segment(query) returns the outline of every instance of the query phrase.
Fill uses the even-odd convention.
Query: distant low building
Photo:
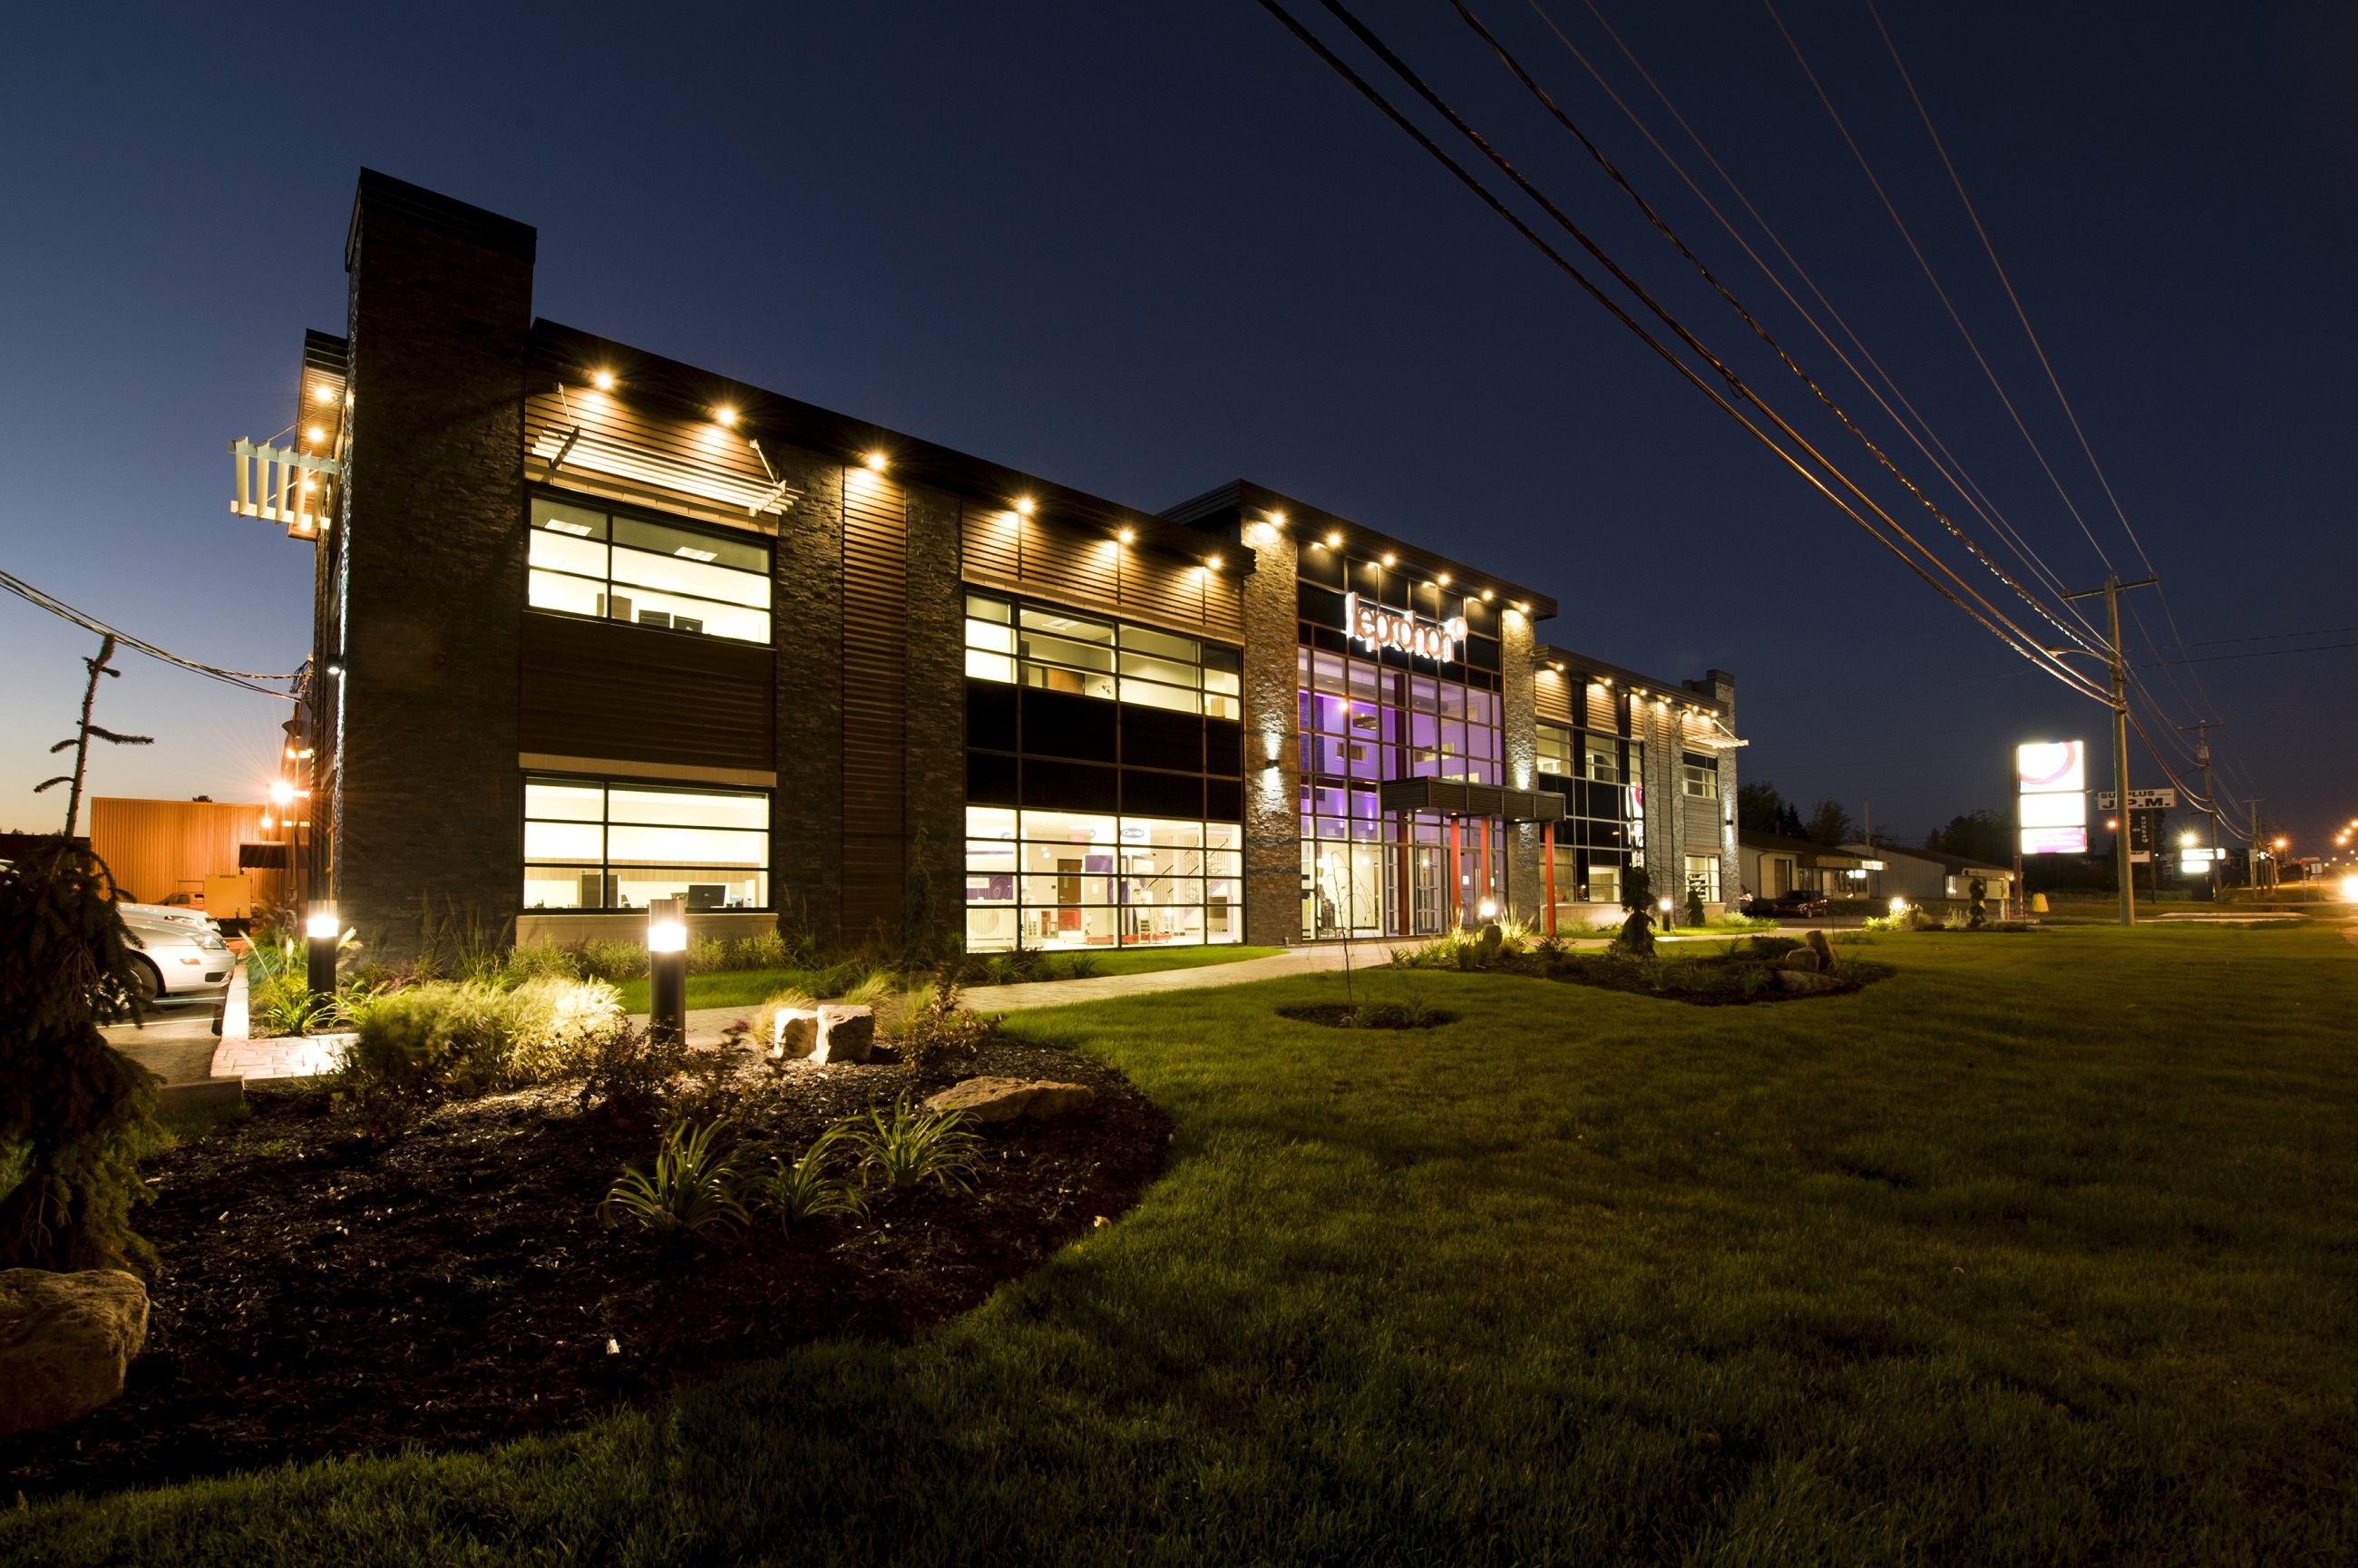
[[[1889,845],[1845,843],[1841,849],[1858,855],[1871,871],[1865,897],[1882,899],[1903,897],[1911,903],[1971,902],[1973,882],[1977,879],[1985,882],[1984,898],[1994,903],[2012,897],[2012,869],[1927,849],[1904,849]]]
[[[1760,898],[1773,898],[1800,888],[1819,892],[1830,900],[1874,897],[1870,880],[1875,869],[1855,846],[1828,847],[1811,840],[1745,830],[1738,833],[1738,849],[1745,890]]]

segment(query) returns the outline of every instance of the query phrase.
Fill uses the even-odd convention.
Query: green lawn
[[[827,1344],[572,1434],[479,1454],[406,1454],[0,1514],[0,1557],[71,1563],[807,1562],[838,1563],[2328,1563],[2358,1560],[2358,951],[2333,931],[2084,930],[2023,935],[1880,936],[1868,950],[1898,972],[1855,996],[1713,1010],[1552,982],[1449,973],[1360,972],[1360,996],[1422,996],[1461,1018],[1431,1033],[1345,1033],[1276,1019],[1272,1004],[1341,999],[1339,974],[1019,1014],[1014,1031],[1111,1058],[1172,1111],[1174,1163],[1140,1208],[912,1346]]]
[[[768,969],[699,974],[688,976],[687,1006],[691,1009],[739,1006],[754,1008],[783,989],[807,982],[807,975],[799,970]],[[1194,946],[1085,955],[1099,975],[1121,975],[1209,966],[1268,957],[1285,951],[1278,947],[1225,946]],[[619,983],[626,1011],[642,1013],[648,1008],[648,981],[643,978]],[[1065,958],[1059,955],[1048,961],[1061,965]],[[986,996],[988,988],[976,988]]]

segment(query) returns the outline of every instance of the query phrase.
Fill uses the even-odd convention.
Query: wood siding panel
[[[1021,583],[1021,517],[1011,510],[970,505],[964,508],[962,522],[962,556],[964,575],[970,579],[1011,586]]]
[[[1617,690],[1612,687],[1599,687],[1592,685],[1587,688],[1585,700],[1586,720],[1585,727],[1594,731],[1608,735],[1617,733],[1619,726]]]
[[[751,516],[744,503],[730,504],[711,495],[590,468],[570,460],[552,470],[548,463],[571,430],[636,449],[759,499],[774,488],[770,473],[743,437],[708,421],[692,421],[654,415],[631,407],[620,395],[601,394],[568,381],[563,399],[551,389],[526,398],[525,442],[527,480],[759,533],[775,534],[780,518],[770,511]],[[790,504],[800,490],[791,486],[780,500]],[[774,462],[787,454],[772,452]]]
[[[1533,681],[1533,698],[1536,719],[1570,727],[1575,724],[1574,707],[1575,688],[1567,676],[1551,669],[1535,671]]]
[[[280,838],[279,830],[265,833],[259,825],[267,808],[262,805],[94,797],[89,802],[91,847],[107,867],[118,890],[130,901],[160,904],[174,891],[201,894],[204,876],[237,874],[240,843]],[[257,894],[265,881],[279,881],[255,872]]]
[[[774,656],[770,647],[715,638],[698,638],[602,622],[526,612],[523,617],[520,752],[768,771],[776,768]]]
[[[843,679],[843,932],[851,940],[865,937],[881,923],[889,934],[899,931],[903,887],[907,585],[907,505],[904,492],[891,481],[858,469],[845,474]]]
[[[1121,549],[1097,530],[1066,526],[1049,520],[1022,518],[1011,511],[970,505],[964,509],[963,576],[970,584],[1043,600],[1083,613],[1122,618],[1236,646],[1243,642],[1244,580],[1230,574],[1206,574],[1190,561],[1145,550]]]

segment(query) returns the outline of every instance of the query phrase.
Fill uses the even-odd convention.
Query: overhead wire
[[[1690,382],[1933,588],[2024,657],[2098,700],[2109,701],[2108,694],[2048,654],[2047,650],[1985,601],[1876,504],[1840,469],[1819,453],[1651,297],[1541,192],[1535,189],[1336,0],[1325,4],[1397,73],[1582,244],[1724,379],[1890,527],[1983,607],[1978,611],[1933,578],[1919,561],[1891,541],[1639,324],[1429,137],[1388,100],[1273,0],[1261,0],[1264,8],[1444,166]]]
[[[232,670],[193,660],[170,652],[111,625],[8,572],[0,569],[0,587],[33,604],[94,633],[114,637],[117,643],[159,661],[247,690],[288,700],[296,700],[293,693],[278,691],[254,683],[267,681],[291,683],[299,678],[296,673],[272,674]]]
[[[1537,0],[1529,0],[1534,12],[1692,193],[1931,467],[2006,545],[2028,573],[2059,597],[2070,589],[2022,536],[1909,398],[1674,103],[1593,0],[1585,0],[1589,12],[1671,118],[1875,374],[1870,380],[1732,220],[1723,212],[1606,77]],[[2099,650],[2099,634],[2083,615],[2067,602],[2061,607],[2079,629],[2065,628],[2066,635],[2092,652]],[[1891,406],[1894,399],[1907,416]]]
[[[2065,684],[2109,705],[2110,694],[2053,655],[1961,579],[1800,433],[1657,300],[1541,190],[1530,181],[1339,0],[1321,0],[1384,64],[1543,211],[1733,390],[1911,548],[1917,556],[1895,544],[1669,350],[1429,138],[1375,89],[1272,0],[1260,0],[1271,14],[1504,218],[1700,390],[1931,586],[2014,650]],[[1964,598],[1935,579],[1924,562],[1949,579]]]
[[[1464,0],[1450,0],[1462,19],[1486,43],[1515,79],[1585,151],[1650,222],[1788,369],[1882,466],[1996,578],[2041,617],[2067,636],[2076,636],[2075,630],[2060,620],[2052,610],[1998,565],[1882,449],[1792,356],[1680,235],[1477,16]]]

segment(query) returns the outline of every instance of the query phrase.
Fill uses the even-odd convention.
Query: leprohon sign
[[[2022,744],[2017,747],[2017,818],[2022,854],[2087,852],[2084,741],[2076,741]]]
[[[1467,622],[1460,616],[1437,623],[1368,601],[1354,592],[1345,594],[1346,630],[1353,639],[1373,649],[1394,648],[1439,662],[1455,661],[1467,633]]]

